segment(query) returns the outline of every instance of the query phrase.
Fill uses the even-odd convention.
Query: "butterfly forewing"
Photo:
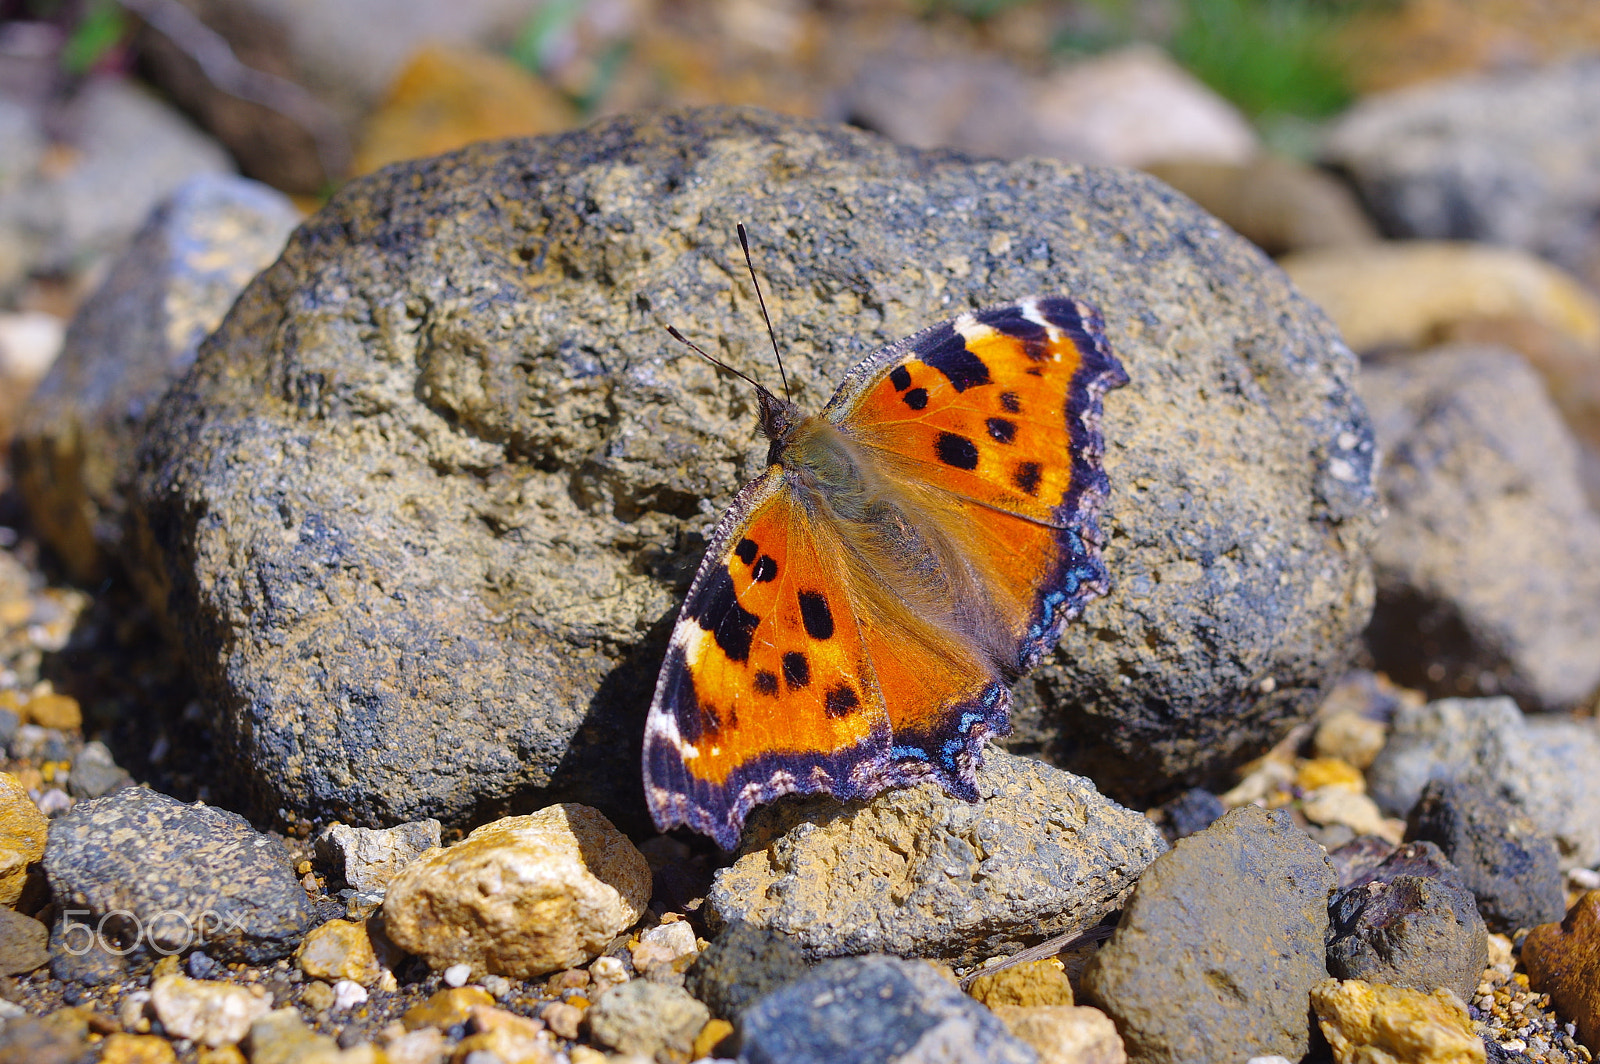
[[[717,531],[676,624],[649,717],[645,741],[645,792],[658,826],[684,822],[732,849],[747,809],[783,793],[827,791],[845,797],[863,795],[888,755],[891,738],[845,578],[838,564],[842,549],[831,529],[813,522],[776,471],[746,486]]]
[[[1127,380],[1109,349],[1097,311],[1068,298],[1031,298],[963,314],[886,349],[853,369],[827,408],[826,415],[875,454],[892,477],[942,491],[954,498],[963,520],[946,522],[948,532],[984,581],[995,606],[1015,640],[1015,661],[1001,663],[1013,674],[1029,668],[1059,637],[1061,626],[1106,585],[1095,515],[1108,487],[1100,465],[1102,443],[1098,424],[1102,392]]]

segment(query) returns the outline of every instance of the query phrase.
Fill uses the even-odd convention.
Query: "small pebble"
[[[333,985],[333,992],[332,1009],[336,1011],[344,1011],[366,1002],[369,997],[368,991],[358,983],[345,979],[340,979]]]
[[[451,965],[445,969],[442,975],[443,982],[450,987],[460,987],[465,985],[471,977],[472,971],[471,966],[463,963]]]
[[[151,986],[150,1007],[169,1035],[194,1040],[215,1047],[239,1042],[249,1030],[253,1022],[272,1010],[272,999],[247,988],[226,983],[190,979],[182,975],[171,974],[158,977]]]
[[[563,1038],[574,1041],[579,1035],[579,1026],[584,1014],[584,1010],[562,1001],[554,1001],[544,1006],[540,1013],[540,1019],[548,1026],[551,1031]]]

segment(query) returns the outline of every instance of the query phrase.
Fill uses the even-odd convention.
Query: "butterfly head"
[[[776,457],[791,439],[797,426],[805,419],[797,404],[778,397],[762,386],[756,385],[761,431],[772,442],[772,454],[768,461],[776,461]]]

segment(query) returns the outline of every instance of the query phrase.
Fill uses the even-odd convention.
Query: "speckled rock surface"
[[[1510,934],[1519,929],[1561,919],[1566,909],[1558,855],[1553,839],[1482,782],[1434,781],[1428,784],[1408,815],[1407,839],[1434,842],[1458,870],[1463,884],[1471,890],[1489,931]]]
[[[6,908],[0,908],[0,975],[11,976],[32,972],[48,962],[48,928],[38,920]]]
[[[994,1006],[995,1012],[1014,1035],[1031,1046],[1038,1055],[1040,1064],[1125,1064],[1127,1057],[1114,1023],[1103,1012],[1088,1006],[1054,1005],[1002,1005]]]
[[[1330,326],[1253,248],[1163,186],[1139,174],[1042,162],[976,163],[897,147],[856,131],[735,108],[613,119],[559,138],[480,145],[349,184],[250,288],[161,407],[146,440],[139,491],[151,572],[168,582],[172,614],[184,623],[223,737],[263,807],[374,825],[426,817],[465,822],[528,790],[591,802],[622,818],[642,813],[638,773],[615,770],[637,744],[667,631],[715,515],[764,456],[747,389],[679,350],[661,328],[669,320],[743,367],[771,376],[732,227],[747,222],[798,402],[816,410],[845,370],[875,348],[965,307],[1037,292],[1070,292],[1102,307],[1112,345],[1134,380],[1106,403],[1110,596],[1098,601],[1018,695],[1016,743],[1092,769],[1117,794],[1164,790],[1215,776],[1264,748],[1309,709],[1367,621],[1371,590],[1365,555],[1377,512],[1369,426],[1353,388],[1355,363]]]
[[[1543,924],[1530,931],[1523,945],[1522,957],[1533,990],[1549,994],[1559,1014],[1577,1024],[1579,1040],[1587,1047],[1600,1046],[1600,891],[1590,890],[1578,900],[1559,923]]]
[[[289,954],[312,922],[306,894],[294,875],[283,843],[256,832],[241,816],[218,808],[186,804],[143,787],[131,787],[104,798],[82,802],[53,822],[43,862],[54,897],[65,909],[76,909],[77,939],[88,938],[87,924],[100,929],[104,915],[121,912],[104,922],[103,933],[140,954],[140,942],[174,953],[202,947],[214,958],[259,963]]]
[[[1477,783],[1502,797],[1556,843],[1560,868],[1593,867],[1600,862],[1600,778],[1593,770],[1600,762],[1600,730],[1593,721],[1553,716],[1525,717],[1510,698],[1444,699],[1418,706],[1402,706],[1396,713],[1388,742],[1366,774],[1372,795],[1391,815],[1406,816],[1431,780],[1451,780]]]
[[[1410,1064],[1485,1064],[1485,1049],[1463,1004],[1446,990],[1428,993],[1353,980],[1342,982],[1330,979],[1318,984],[1310,994],[1319,1024],[1331,1047],[1336,1064],[1376,1064],[1385,1060]]]
[[[23,891],[28,867],[41,859],[44,853],[50,823],[30,798],[26,789],[17,778],[9,773],[0,773],[0,906],[15,906]]]
[[[1600,685],[1600,515],[1589,507],[1578,472],[1576,445],[1536,373],[1518,355],[1494,348],[1451,347],[1364,370],[1360,385],[1387,457],[1380,482],[1390,512],[1373,550],[1379,597],[1367,638],[1375,662],[1396,681],[1440,696],[1510,694],[1527,710],[1566,708],[1580,702]]]
[[[876,954],[830,961],[819,966],[804,979],[767,996],[744,1013],[739,1023],[741,1064],[1037,1064],[1033,1049],[1009,1033],[1002,1022],[925,964]]]
[[[686,972],[685,988],[709,1007],[715,1016],[735,1021],[745,1008],[766,994],[805,975],[809,968],[804,952],[788,937],[778,932],[740,922],[724,929]]]
[[[714,924],[745,923],[782,931],[813,957],[883,952],[969,963],[1020,949],[1056,934],[1089,928],[1120,903],[1141,872],[1166,846],[1149,820],[1102,797],[1088,781],[1035,761],[991,750],[976,779],[983,802],[973,805],[949,796],[933,783],[883,793],[868,803],[840,804],[824,798],[774,805],[756,813],[742,857],[719,873],[707,898],[708,920]]]
[[[38,530],[80,581],[94,581],[124,548],[126,499],[138,436],[164,390],[191,365],[200,342],[218,323],[249,280],[275,258],[301,215],[285,197],[268,187],[243,178],[219,174],[193,177],[160,205],[71,322],[63,350],[20,417],[14,453],[14,474]]]
[[[655,983],[645,980],[634,980],[606,992],[589,1009],[588,1022],[596,1042],[621,1052],[656,1056],[664,1051],[669,1054],[687,1056],[697,1035],[711,1017],[707,1008],[680,987]]]
[[[1441,876],[1386,875],[1381,865],[1376,878],[1339,894],[1330,907],[1330,932],[1327,955],[1328,972],[1338,979],[1355,979],[1429,992],[1447,987],[1463,1001],[1470,1001],[1488,959],[1485,927],[1470,891],[1462,885],[1454,869]]]
[[[1281,1055],[1297,1060],[1310,1048],[1310,1020],[1306,1005],[1309,989],[1325,978],[1324,939],[1336,874],[1319,847],[1282,812],[1246,806],[1231,811],[1205,830],[1182,840],[1146,870],[1113,935],[1084,972],[1081,997],[1111,1015],[1121,1033],[1129,1061],[1139,1064],[1232,1064],[1252,1056]]]
[[[429,819],[382,829],[368,829],[339,824],[330,825],[316,840],[315,849],[318,857],[336,872],[349,887],[362,891],[382,890],[402,868],[428,849],[440,846],[442,825],[436,820]]]
[[[588,963],[643,914],[650,897],[651,876],[643,855],[600,813],[589,807],[567,802],[524,816],[505,818],[480,827],[452,847],[431,850],[408,865],[389,884],[383,908],[386,932],[398,947],[424,958],[435,970],[466,963],[475,972],[526,978]]]

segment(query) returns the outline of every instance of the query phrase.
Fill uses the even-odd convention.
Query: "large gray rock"
[[[1205,830],[1182,840],[1146,870],[1112,937],[1083,973],[1083,996],[1115,1019],[1131,1064],[1232,1064],[1250,1057],[1278,1055],[1297,1061],[1310,1049],[1309,991],[1328,975],[1324,966],[1324,937],[1329,925],[1328,904],[1336,884],[1335,872],[1321,849],[1282,812],[1247,806],[1231,811]]]
[[[1367,772],[1368,786],[1373,797],[1388,814],[1402,817],[1412,810],[1430,781],[1448,781],[1479,785],[1500,796],[1556,842],[1561,868],[1593,867],[1600,862],[1600,777],[1594,770],[1600,763],[1600,730],[1592,721],[1553,716],[1524,717],[1511,698],[1445,699],[1419,706],[1402,706],[1395,716],[1388,742]]]
[[[747,833],[746,853],[719,873],[707,897],[708,917],[715,924],[747,924],[787,934],[813,958],[879,952],[938,958],[962,965],[1013,952],[1052,936],[1090,928],[1121,903],[1143,869],[1167,847],[1151,821],[1102,797],[1087,780],[1030,760],[992,750],[976,779],[982,801],[975,805],[953,798],[931,781],[844,807],[826,797],[779,804],[757,813]]]
[[[1373,550],[1379,598],[1367,639],[1377,665],[1399,682],[1441,695],[1508,693],[1529,709],[1567,707],[1584,701],[1600,682],[1600,518],[1589,508],[1577,469],[1577,447],[1535,372],[1517,354],[1496,348],[1449,347],[1368,367],[1360,383],[1387,459],[1379,482],[1390,511]]]
[[[1600,59],[1590,56],[1547,67],[1434,82],[1367,98],[1335,123],[1324,146],[1325,159],[1349,172],[1382,225],[1394,235],[1468,239],[1517,246],[1543,255],[1592,280],[1600,279]]]
[[[200,341],[214,329],[248,281],[276,257],[301,214],[288,199],[265,185],[231,175],[205,174],[188,180],[153,212],[129,248],[115,259],[104,282],[84,302],[69,327],[62,352],[20,416],[13,459],[16,478],[37,529],[80,581],[96,580],[122,552],[126,533],[126,499],[139,435],[165,389],[192,364]]]
[[[367,825],[427,817],[460,822],[531,790],[600,804],[626,822],[643,807],[632,759],[667,630],[716,514],[763,461],[749,390],[676,347],[660,326],[670,320],[752,372],[774,377],[732,226],[747,221],[799,403],[817,410],[845,370],[877,347],[965,307],[1036,292],[1070,292],[1103,308],[1112,344],[1134,381],[1107,398],[1108,563],[1115,585],[1018,692],[1018,743],[1092,770],[1125,795],[1211,778],[1269,745],[1343,668],[1371,604],[1366,552],[1376,516],[1369,427],[1353,388],[1355,363],[1330,326],[1256,251],[1160,184],[1133,173],[1037,162],[979,163],[894,146],[857,131],[731,108],[612,119],[571,135],[474,147],[355,181],[297,233],[282,258],[247,290],[147,433],[141,491],[154,573],[170,581],[169,613],[183,621],[223,738],[265,805]]]

